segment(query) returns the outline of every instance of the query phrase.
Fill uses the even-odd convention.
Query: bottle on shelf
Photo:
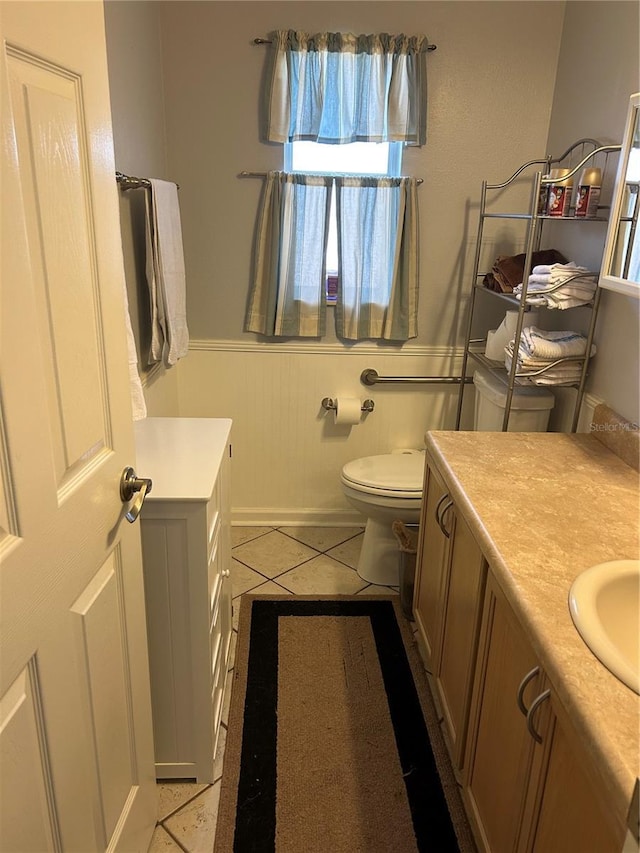
[[[554,217],[567,217],[569,213],[571,199],[573,187],[573,182],[572,178],[563,178],[572,170],[568,168],[560,168],[556,169],[552,169],[549,176],[553,180],[549,186],[549,190],[547,208],[547,215]]]
[[[575,216],[579,217],[594,218],[597,214],[598,204],[600,196],[601,186],[601,169],[596,167],[583,169],[579,180],[576,201]]]

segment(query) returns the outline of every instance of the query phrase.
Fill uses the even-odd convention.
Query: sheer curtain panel
[[[419,147],[426,142],[426,53],[429,44],[425,36],[388,35],[356,35],[349,33],[320,33],[312,35],[294,30],[284,30],[272,33],[273,61],[265,111],[267,119],[266,137],[268,141],[283,142],[306,140],[334,144],[343,144],[359,141],[382,142],[401,142]]]
[[[352,340],[377,339],[401,341],[417,336],[418,273],[418,220],[416,179],[410,178],[336,177],[339,273],[336,312],[336,332],[339,337]]]
[[[328,177],[272,171],[267,176],[258,218],[255,271],[244,330],[277,337],[318,337],[324,335],[326,308],[325,290],[326,270],[325,263],[332,178]]]

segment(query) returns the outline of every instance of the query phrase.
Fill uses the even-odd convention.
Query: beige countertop
[[[640,697],[611,674],[592,654],[573,625],[568,606],[570,583],[586,568],[604,561],[639,558],[640,476],[592,434],[457,432],[433,431],[426,435],[427,454],[443,476],[450,494],[468,522],[496,578],[523,625],[558,698],[617,805],[626,813],[640,769]]]

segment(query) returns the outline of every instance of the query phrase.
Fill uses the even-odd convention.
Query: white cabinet
[[[222,710],[232,630],[230,565],[231,561],[229,513],[230,419],[149,418],[136,423],[137,471],[154,482],[140,513],[157,778],[190,778],[202,783],[213,783],[213,763]]]

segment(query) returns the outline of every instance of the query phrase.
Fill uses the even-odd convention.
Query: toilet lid
[[[403,454],[399,453],[366,457],[354,460],[346,464],[343,469],[342,474],[344,480],[357,486],[388,492],[393,492],[406,497],[421,497],[423,486],[425,455],[421,453]]]

